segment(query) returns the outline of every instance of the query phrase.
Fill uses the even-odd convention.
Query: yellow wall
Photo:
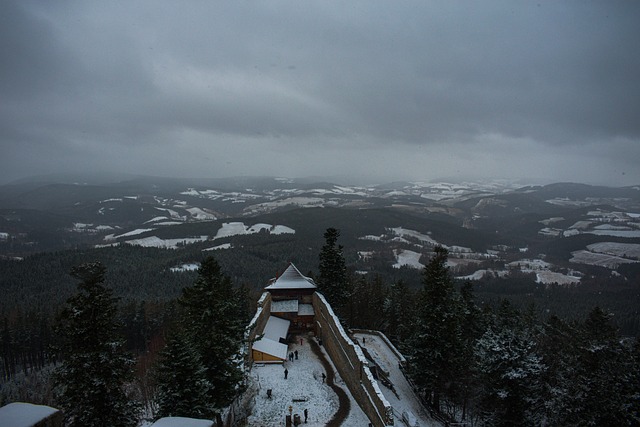
[[[253,361],[258,362],[280,363],[284,363],[284,360],[268,354],[262,352],[254,349],[252,349],[252,355]]]

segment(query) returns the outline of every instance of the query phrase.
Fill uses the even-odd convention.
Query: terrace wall
[[[245,331],[245,337],[247,345],[247,350],[245,355],[246,359],[246,365],[249,369],[253,362],[253,357],[252,344],[259,332],[262,333],[269,318],[271,310],[271,294],[268,292],[264,292],[259,300],[258,299],[256,313]]]
[[[322,343],[352,395],[369,418],[375,427],[381,427],[393,425],[393,416],[392,407],[381,392],[377,382],[368,367],[368,363],[361,349],[349,338],[340,324],[332,309],[323,296],[316,292],[313,296],[313,303],[316,319],[316,327],[318,336],[322,339]]]

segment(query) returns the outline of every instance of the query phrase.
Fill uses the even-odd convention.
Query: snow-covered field
[[[633,263],[640,262],[637,260],[629,259],[607,254],[591,252],[586,250],[572,251],[572,258],[568,261],[575,263],[593,265],[605,267],[611,269],[615,269],[621,264]]]
[[[181,245],[191,244],[208,240],[208,235],[201,235],[203,236],[194,237],[171,239],[163,239],[153,236],[137,239],[131,240],[127,240],[125,243],[132,245],[140,246],[145,247],[154,247],[172,249],[177,249]]]
[[[402,249],[397,250],[393,250],[396,257],[396,263],[392,265],[395,269],[404,266],[420,269],[424,267],[419,261],[422,254],[418,252]]]
[[[567,237],[582,233],[604,236],[622,237],[629,238],[640,238],[640,223],[637,222],[638,216],[634,213],[630,213],[598,209],[588,212],[585,219],[577,221],[567,229],[550,227],[548,226],[564,219],[560,217],[549,218],[538,222],[546,226],[538,231],[539,234],[554,237],[562,236]]]
[[[154,230],[154,228],[146,228],[144,229],[137,229],[118,235],[109,235],[104,237],[104,241],[115,240],[124,237],[128,237],[137,235],[145,233]]]
[[[575,272],[571,272],[567,274],[551,271],[554,266],[546,261],[539,259],[522,259],[520,260],[511,262],[505,265],[506,270],[496,270],[492,269],[488,270],[481,269],[469,275],[457,277],[458,279],[467,280],[479,280],[488,275],[494,277],[507,277],[511,271],[516,270],[526,273],[536,273],[536,283],[547,284],[551,284],[556,283],[562,285],[567,285],[581,282],[579,273]]]
[[[209,248],[203,249],[203,251],[211,251],[218,250],[229,249],[232,247],[231,243],[226,243],[219,245]]]
[[[599,253],[612,255],[622,257],[629,258],[640,259],[640,244],[625,243],[611,242],[601,242],[589,245],[587,247],[588,251]]]
[[[245,235],[258,233],[263,230],[265,230],[271,234],[295,234],[295,230],[289,227],[282,225],[275,225],[258,223],[251,226],[247,226],[242,222],[230,222],[228,223],[223,223],[221,227],[217,232],[213,239],[213,240],[238,235]]]
[[[179,266],[170,268],[171,272],[175,272],[194,271],[200,268],[200,265],[197,263],[186,263]]]

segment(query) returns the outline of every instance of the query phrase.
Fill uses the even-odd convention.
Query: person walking
[[[294,355],[295,353],[295,359],[298,360],[298,350],[295,350]]]
[[[322,382],[325,383],[326,375],[323,371],[322,376]]]
[[[304,411],[304,423],[307,423],[308,415],[308,409],[305,408]]]
[[[288,376],[288,369],[285,368],[284,373],[284,379],[286,380]]]

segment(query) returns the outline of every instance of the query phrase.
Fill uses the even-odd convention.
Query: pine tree
[[[103,285],[105,269],[101,262],[83,264],[71,270],[71,275],[80,281],[77,293],[70,298],[57,320],[56,332],[59,337],[59,354],[62,358],[62,365],[55,371],[54,380],[58,394],[58,400],[67,419],[67,425],[87,427],[96,426],[135,426],[137,422],[137,405],[126,395],[125,386],[132,378],[133,358],[124,351],[124,342],[119,335],[120,326],[116,319],[117,299],[112,296],[112,291]]]
[[[193,348],[192,344],[181,335],[174,335],[169,341],[161,353],[156,370],[156,378],[158,389],[156,400],[158,407],[157,418],[175,416],[202,418],[210,415],[207,407],[209,386],[205,376],[206,370],[199,355]]]
[[[434,249],[435,254],[423,271],[423,286],[413,335],[407,342],[406,352],[409,356],[409,372],[414,382],[436,409],[439,410],[441,397],[451,393],[460,369],[462,340],[461,331],[461,305],[453,285],[453,281],[446,266],[448,251],[439,246]]]
[[[343,318],[350,292],[346,266],[343,254],[343,245],[337,245],[337,240],[340,235],[339,230],[332,228],[328,228],[324,234],[325,242],[320,253],[319,274],[317,282],[319,291],[323,294],[336,313]]]
[[[243,377],[241,366],[242,362],[239,355],[243,339],[245,314],[243,309],[242,292],[235,289],[229,277],[223,275],[220,266],[213,257],[208,257],[202,261],[197,278],[192,286],[184,289],[179,301],[183,309],[183,315],[181,325],[186,338],[196,351],[205,369],[205,377],[209,386],[207,403],[210,410],[210,415],[219,415],[221,409],[229,405],[239,391]]]
[[[501,306],[498,314],[487,330],[475,344],[476,367],[481,388],[478,394],[478,406],[486,423],[494,426],[538,425],[540,414],[539,406],[542,389],[542,374],[547,369],[537,348],[536,331],[528,326],[520,313],[505,300]]]
[[[638,414],[628,410],[635,406],[637,411],[640,392],[638,384],[637,366],[634,367],[634,358],[633,347],[619,337],[616,329],[611,322],[612,315],[596,306],[590,313],[578,332],[576,357],[573,369],[573,376],[566,399],[566,404],[572,414],[571,422],[587,425],[632,425],[638,421]]]

